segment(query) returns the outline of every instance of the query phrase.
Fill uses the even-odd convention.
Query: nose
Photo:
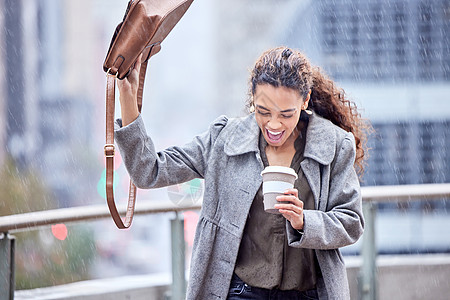
[[[272,117],[274,118],[271,118],[267,124],[269,126],[266,126],[272,130],[276,130],[280,128],[281,128],[281,123],[276,117]]]

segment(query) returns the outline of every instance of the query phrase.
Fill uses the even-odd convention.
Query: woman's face
[[[255,116],[257,123],[261,130],[265,139],[270,146],[278,147],[287,145],[294,142],[298,135],[297,124],[299,120],[302,107],[304,103],[300,93],[296,90],[284,87],[276,87],[266,84],[256,86],[255,93],[253,97],[255,108]]]

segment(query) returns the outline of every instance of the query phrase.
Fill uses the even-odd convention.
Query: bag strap
[[[106,197],[109,210],[114,222],[119,229],[125,229],[130,227],[133,219],[136,199],[136,187],[130,179],[128,202],[124,222],[120,215],[115,204],[114,197],[113,183],[114,179],[114,158],[115,154],[114,135],[115,95],[116,79],[117,75],[113,75],[107,72],[106,99],[106,143],[104,147],[104,152],[106,160]],[[137,101],[139,113],[141,112],[142,107],[144,83],[148,60],[145,60],[141,65],[139,77],[139,85],[137,95]]]

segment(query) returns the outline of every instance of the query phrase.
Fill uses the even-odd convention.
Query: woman
[[[363,218],[361,208],[361,196],[357,170],[362,174],[366,125],[360,118],[355,106],[344,97],[344,92],[312,66],[302,53],[283,47],[265,51],[256,63],[250,78],[250,113],[247,117],[233,119],[223,116],[216,119],[207,131],[182,147],[172,147],[158,153],[147,135],[136,105],[136,96],[138,84],[139,62],[129,77],[119,83],[122,120],[117,122],[115,136],[126,166],[134,183],[141,188],[156,188],[184,182],[196,178],[205,178],[205,189],[202,209],[195,236],[187,295],[187,299],[350,299],[345,266],[338,248],[355,243],[363,233]],[[278,200],[289,202],[276,207],[281,214],[270,214],[263,211],[261,186],[262,182],[261,171],[268,165],[290,166],[297,172],[299,177],[292,189],[286,191]]]

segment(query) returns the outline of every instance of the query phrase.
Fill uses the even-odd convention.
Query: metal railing
[[[365,219],[365,227],[361,251],[363,262],[360,270],[358,283],[359,285],[359,299],[368,300],[373,300],[377,299],[377,275],[376,262],[377,254],[375,224],[377,208],[376,204],[386,202],[406,202],[412,200],[429,200],[450,197],[450,184],[429,184],[409,185],[381,186],[362,187],[363,211]]]
[[[375,234],[376,202],[386,202],[431,199],[450,197],[450,184],[424,184],[421,185],[379,186],[362,188],[363,206],[366,223],[361,252],[363,259],[363,264],[360,271],[359,282],[360,299],[376,299],[377,278],[376,269],[376,254]],[[111,217],[106,205],[96,205],[92,206],[76,207],[43,211],[0,217],[0,300],[13,299],[14,295],[14,238],[11,233],[34,229],[58,223],[67,223],[85,221],[92,221]],[[201,201],[193,205],[187,206],[182,206],[169,202],[161,202],[141,201],[136,206],[135,214],[138,215],[168,212],[176,212],[176,218],[171,221],[172,235],[172,299],[184,299],[185,287],[185,276],[184,243],[180,242],[184,239],[184,222],[179,216],[180,211],[201,209]],[[118,211],[124,215],[125,208]]]
[[[15,239],[11,234],[27,230],[31,230],[60,223],[71,223],[85,221],[94,221],[111,217],[109,211],[106,205],[97,205],[67,208],[42,211],[0,217],[0,300],[12,300],[14,297],[14,257]],[[183,205],[176,205],[172,202],[140,201],[136,206],[135,215],[141,215],[171,212],[175,212],[175,218],[171,220],[172,262],[172,282],[171,299],[183,299],[186,287],[185,278],[185,256],[184,239],[184,221],[180,217],[179,212],[190,210],[196,210],[201,208],[201,201],[189,206]],[[122,206],[119,210],[120,215],[125,215],[126,208]]]

